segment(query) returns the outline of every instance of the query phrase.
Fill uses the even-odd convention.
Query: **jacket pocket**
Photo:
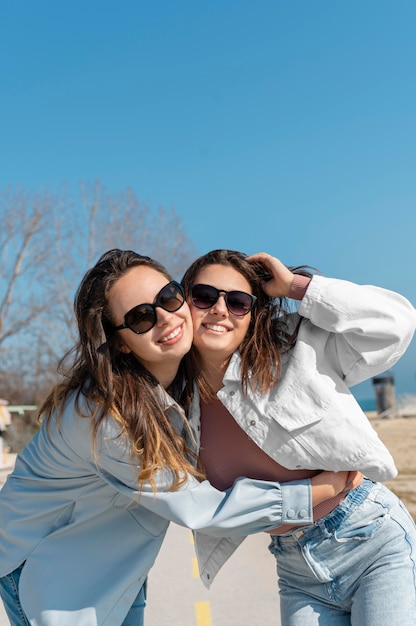
[[[267,402],[265,413],[278,423],[286,430],[290,432],[309,427],[319,422],[326,416],[335,392],[336,383],[328,377],[317,372],[312,368],[308,371],[296,365],[296,359],[293,359],[290,367],[283,372],[281,380],[275,388],[271,390]]]

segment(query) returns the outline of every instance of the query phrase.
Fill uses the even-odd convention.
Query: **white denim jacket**
[[[302,319],[296,344],[283,363],[281,378],[277,386],[265,394],[242,394],[239,353],[234,353],[223,380],[224,387],[217,393],[218,397],[241,427],[259,447],[277,462],[289,469],[359,470],[374,481],[384,481],[393,478],[397,473],[393,458],[378,436],[350,391],[350,387],[389,369],[400,357],[409,345],[416,327],[416,311],[410,302],[399,294],[373,286],[360,286],[347,281],[317,276],[313,276],[297,312],[293,314],[295,321]],[[195,541],[201,577],[205,585],[209,587],[218,571],[241,542],[241,538],[211,538],[197,531]],[[199,398],[196,390],[189,416],[195,436],[199,442],[200,417]]]

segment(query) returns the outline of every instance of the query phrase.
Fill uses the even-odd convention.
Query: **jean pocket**
[[[377,504],[371,503],[371,507],[361,506],[348,517],[340,523],[338,527],[329,530],[333,537],[334,541],[338,542],[357,541],[365,541],[373,537],[384,525],[390,518],[388,511],[383,507]]]

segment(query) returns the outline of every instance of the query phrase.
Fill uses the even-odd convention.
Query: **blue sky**
[[[28,189],[56,189],[98,179],[114,193],[129,186],[151,207],[174,208],[200,253],[219,246],[250,252],[265,250],[280,257],[286,264],[308,264],[331,276],[381,285],[405,294],[416,306],[415,274],[416,178],[416,3],[412,0],[224,0],[84,1],[0,0],[0,187],[20,185]],[[416,393],[416,341],[393,371],[398,393]],[[372,395],[370,382],[357,395]]]

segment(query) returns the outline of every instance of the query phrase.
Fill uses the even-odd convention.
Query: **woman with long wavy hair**
[[[416,312],[411,303],[399,294],[377,287],[360,285],[311,273],[303,267],[289,268],[278,259],[264,252],[250,256],[231,250],[213,250],[194,261],[182,279],[193,318],[194,334],[189,370],[195,376],[195,391],[188,418],[200,434],[200,458],[208,479],[219,489],[227,489],[237,476],[284,481],[309,478],[313,480],[324,470],[361,472],[361,480],[315,507],[313,522],[294,518],[272,530],[270,549],[276,559],[280,597],[282,626],[413,626],[416,622],[416,532],[414,522],[399,499],[381,483],[397,474],[393,460],[348,388],[392,367],[408,347],[415,330]],[[196,533],[196,546],[202,578],[208,587],[219,569],[241,542],[241,538],[213,542],[202,533]]]

